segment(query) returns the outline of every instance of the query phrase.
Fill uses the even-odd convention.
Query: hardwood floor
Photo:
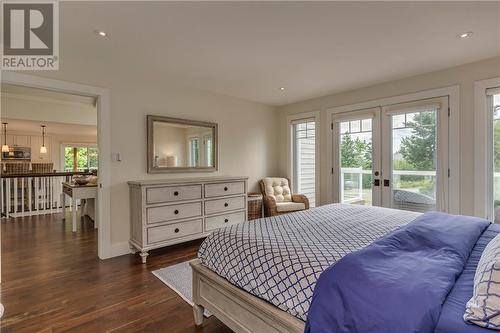
[[[174,292],[156,278],[150,271],[194,258],[201,240],[150,252],[147,265],[142,265],[138,256],[128,255],[101,261],[97,257],[97,233],[90,220],[80,223],[77,234],[72,234],[70,219],[64,222],[61,214],[54,214],[5,220],[1,222],[2,277],[1,300],[6,310],[0,324],[2,333],[9,332],[170,332],[228,333],[232,332],[213,316],[205,320],[202,328],[195,328],[191,307]]]

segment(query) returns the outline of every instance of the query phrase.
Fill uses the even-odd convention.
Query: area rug
[[[188,262],[183,262],[178,264],[166,267],[152,272],[153,274],[171,289],[177,293],[182,299],[192,306],[193,305],[192,296],[192,271],[191,267]],[[204,317],[210,317],[211,315],[209,312],[205,310]]]

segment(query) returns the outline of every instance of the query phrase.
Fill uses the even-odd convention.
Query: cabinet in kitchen
[[[30,143],[31,139],[29,135],[25,135],[7,134],[6,141],[7,145],[14,147],[30,147]],[[3,142],[4,141],[2,137],[2,144]]]

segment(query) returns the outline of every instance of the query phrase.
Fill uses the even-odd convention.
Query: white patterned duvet
[[[338,204],[333,204],[299,212],[241,223],[214,231],[201,245],[198,256],[202,264],[226,279],[234,285],[256,296],[269,302],[292,315],[305,321],[316,282],[322,272],[345,255],[368,245],[379,238],[416,218],[418,213],[381,208]]]

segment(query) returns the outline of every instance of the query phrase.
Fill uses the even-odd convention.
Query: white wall
[[[53,122],[84,125],[96,125],[97,121],[97,116],[96,107],[89,105],[67,101],[61,101],[51,98],[36,96],[28,96],[19,94],[7,93],[2,92],[1,98],[2,118],[7,118],[45,122]]]
[[[126,87],[111,87],[112,93],[111,107],[112,111],[112,151],[121,153],[122,162],[113,162],[112,167],[111,211],[112,219],[112,239],[114,243],[129,241],[129,198],[127,181],[141,179],[159,179],[195,176],[226,175],[241,175],[249,177],[250,190],[257,190],[257,183],[260,178],[275,173],[278,167],[277,152],[278,130],[278,117],[273,108],[232,98],[203,92],[165,89],[160,86],[146,87],[133,85]],[[150,175],[146,173],[146,117],[149,114],[175,117],[219,123],[219,171],[215,173]]]
[[[326,142],[330,123],[325,110],[332,107],[352,104],[367,101],[449,86],[460,85],[460,166],[461,174],[460,179],[462,192],[460,198],[461,213],[473,215],[474,209],[473,195],[474,181],[473,177],[474,173],[474,81],[500,76],[500,57],[495,58],[435,72],[355,90],[326,96],[284,106],[279,108],[281,129],[280,142],[280,173],[285,173],[287,169],[286,162],[286,149],[287,145],[286,138],[287,115],[304,112],[321,111],[320,141]],[[326,144],[322,144],[320,155],[320,198],[322,203],[326,202],[327,195],[325,182],[328,176],[328,162],[326,158]]]
[[[70,58],[59,71],[30,74],[72,82],[109,88],[111,95],[111,148],[113,153],[120,153],[122,162],[112,161],[111,168],[111,233],[113,253],[124,253],[128,250],[129,230],[129,193],[127,181],[146,179],[158,179],[220,175],[249,176],[249,191],[258,191],[257,181],[265,176],[277,174],[278,164],[279,118],[275,108],[258,103],[192,89],[170,86],[166,77],[164,81],[150,79],[142,81],[140,77],[124,70],[119,77],[99,70],[81,70],[79,64],[72,63]],[[164,174],[147,174],[146,155],[146,117],[150,114],[219,123],[219,171],[214,173]]]
[[[473,185],[473,81],[500,75],[500,57],[476,63],[356,90],[322,97],[278,108],[279,113],[272,107],[235,98],[187,88],[172,87],[166,80],[134,80],[124,71],[121,76],[108,75],[97,69],[81,71],[78,64],[68,62],[60,71],[33,74],[67,81],[109,88],[111,92],[111,142],[112,152],[121,154],[122,162],[113,161],[111,167],[111,234],[113,246],[120,249],[126,249],[129,236],[129,198],[127,180],[154,179],[218,175],[249,175],[250,190],[257,190],[257,180],[268,175],[284,175],[286,171],[286,115],[296,113],[314,111],[321,111],[320,139],[325,142],[328,125],[325,112],[327,108],[458,84],[461,88],[461,166],[461,207],[462,213],[471,214],[473,210],[472,189]],[[219,123],[220,170],[216,173],[151,175],[146,173],[146,118],[148,114],[159,115]],[[327,188],[323,185],[326,178],[326,144],[320,153],[321,167],[320,174],[321,202],[325,202]]]

